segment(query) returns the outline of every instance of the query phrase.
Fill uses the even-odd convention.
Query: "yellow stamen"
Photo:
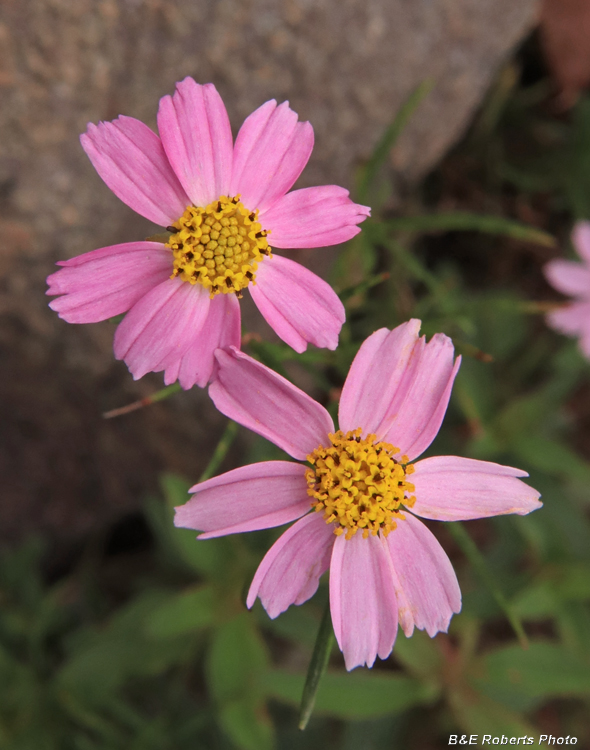
[[[267,233],[258,221],[258,210],[250,211],[242,205],[239,195],[232,198],[224,196],[205,207],[188,206],[182,216],[168,229],[173,233],[166,244],[172,251],[174,257],[172,278],[177,277],[192,284],[200,283],[209,290],[211,298],[220,293],[235,293],[241,298],[241,290],[251,282],[255,283],[257,264],[272,252],[266,239]]]
[[[326,522],[335,524],[334,532],[337,536],[345,533],[348,540],[361,528],[364,539],[381,531],[386,537],[396,526],[396,519],[405,519],[399,505],[413,506],[416,498],[410,495],[415,491],[414,485],[406,480],[406,475],[413,473],[414,469],[407,456],[403,455],[396,460],[393,456],[400,453],[399,449],[387,443],[377,441],[376,435],[370,434],[365,438],[360,437],[363,431],[359,428],[345,434],[341,431],[329,435],[331,447],[318,446],[307,458],[314,468],[305,471],[309,495],[314,498],[312,506],[317,511],[323,511]]]

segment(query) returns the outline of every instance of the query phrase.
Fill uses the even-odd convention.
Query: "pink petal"
[[[240,194],[242,203],[251,210],[259,209],[261,213],[269,208],[291,188],[305,167],[313,148],[313,129],[308,122],[298,123],[297,114],[290,109],[286,101],[277,107],[275,99],[262,105],[245,120],[236,138],[230,193],[234,195]]]
[[[575,336],[580,334],[583,330],[590,327],[590,302],[573,302],[549,313],[546,317],[547,322],[549,326],[562,333]]]
[[[317,590],[320,577],[329,567],[332,548],[335,538],[332,526],[327,524],[319,513],[309,513],[299,520],[284,533],[268,551],[257,570],[248,593],[247,606],[252,607],[258,595],[270,618],[275,618],[293,604],[299,605],[308,600]]]
[[[410,367],[410,361],[417,362],[418,358],[413,355],[418,339],[420,320],[413,319],[390,331],[384,328],[375,332],[364,341],[354,359],[343,387],[339,407],[339,423],[342,430],[347,431],[362,427],[365,434],[376,433],[386,414],[396,412],[406,393],[399,388]]]
[[[108,187],[125,203],[136,212],[159,225],[167,226],[180,217],[190,202],[169,163],[159,137],[142,122],[130,117],[121,116],[112,122],[102,122],[97,126],[89,123],[87,133],[80,136],[82,145],[96,170]]]
[[[542,269],[549,283],[557,290],[565,294],[577,297],[587,298],[590,297],[590,269],[586,266],[580,263],[561,259],[555,259],[546,264]]]
[[[585,261],[590,262],[590,222],[586,221],[580,221],[576,223],[572,232],[572,242],[580,257]]]
[[[63,319],[71,323],[87,323],[101,321],[125,312],[153,288],[170,276],[172,265],[171,255],[162,244],[150,242],[135,242],[102,248],[59,263],[63,268],[47,277],[49,295],[63,295],[48,304]]]
[[[328,284],[309,270],[297,263],[281,256],[274,255],[261,261],[256,274],[256,284],[248,286],[253,298],[262,315],[281,339],[299,353],[305,351],[309,342],[320,348],[336,349],[338,345],[338,337],[345,318],[344,307],[336,294]]]
[[[304,460],[318,445],[329,445],[328,434],[334,431],[333,421],[326,409],[284,378],[237,349],[233,348],[225,350],[217,350],[216,355],[219,366],[216,378],[209,388],[209,394],[218,409],[225,415],[266,438],[297,459]]]
[[[154,288],[134,305],[119,326],[115,334],[114,349],[116,358],[124,360],[135,380],[149,372],[166,370],[170,367],[177,369],[179,360],[185,353],[194,333],[202,327],[209,309],[209,298],[207,290],[200,284],[193,285],[176,278],[168,279]]]
[[[559,332],[569,336],[579,337],[579,346],[583,354],[590,359],[590,302],[574,302],[547,314],[546,321],[549,326]]]
[[[226,110],[222,100],[213,84],[199,85],[192,78],[188,77],[176,85],[175,95],[161,98],[158,114],[158,126],[166,154],[174,171],[194,205],[203,207],[229,192],[232,163],[232,133]]]
[[[348,191],[335,185],[308,188],[294,191],[277,200],[261,217],[262,226],[271,232],[270,243],[275,248],[297,248],[320,247],[342,243],[350,239],[361,230],[357,225],[370,215],[370,208],[353,203],[348,196]]]
[[[202,327],[192,336],[192,340],[186,352],[178,363],[178,374],[174,377],[170,370],[170,383],[179,380],[183,389],[190,389],[194,384],[204,388],[214,375],[217,365],[214,355],[216,349],[232,346],[239,348],[241,341],[241,326],[240,307],[237,297],[232,294],[219,294],[210,301],[209,312]]]
[[[207,532],[198,536],[203,539],[278,526],[299,518],[311,509],[305,478],[306,465],[283,461],[271,461],[253,464],[233,470],[219,476],[195,485],[189,490],[196,494],[184,505],[176,508],[175,525]]]
[[[391,562],[386,542],[380,535],[365,538],[358,532],[347,541],[344,534],[337,537],[332,554],[330,576],[330,604],[333,626],[337,641],[344,655],[347,670],[366,664],[371,668],[377,655],[384,660],[391,653],[397,632],[398,616]]]
[[[541,507],[538,492],[518,478],[529,476],[524,471],[490,462],[452,456],[443,456],[424,459],[415,463],[415,472],[409,478],[415,486],[416,503],[411,510],[415,515],[429,519],[449,521],[465,520],[513,513],[524,515]]]
[[[426,450],[438,433],[448,405],[454,380],[460,365],[461,356],[453,363],[454,348],[451,339],[443,334],[435,334],[428,344],[424,344],[424,338],[420,339],[415,347],[404,378],[394,399],[395,403],[390,406],[377,430],[378,435],[383,434],[386,441],[398,448],[412,460]],[[399,396],[403,398],[400,403]]]
[[[432,638],[439,631],[446,632],[453,614],[461,610],[461,594],[456,575],[448,557],[434,536],[425,525],[407,513],[405,520],[399,520],[396,527],[387,537],[387,542],[395,575],[395,584],[399,607],[399,620],[405,635],[409,637],[412,633],[414,626],[427,632]]]

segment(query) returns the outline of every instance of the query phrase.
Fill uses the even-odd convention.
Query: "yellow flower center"
[[[306,472],[309,495],[314,498],[312,505],[318,512],[323,510],[326,522],[335,524],[334,534],[339,535],[346,532],[346,539],[350,539],[358,530],[362,530],[363,538],[367,538],[369,534],[376,535],[380,530],[386,537],[396,526],[396,519],[406,518],[399,509],[401,504],[412,508],[416,497],[409,495],[416,489],[405,477],[415,471],[407,456],[400,456],[397,460],[392,457],[400,453],[399,449],[385,442],[376,442],[376,435],[370,434],[365,438],[361,437],[362,429],[345,433],[341,431],[329,435],[331,447],[318,446],[306,459],[314,466]]]
[[[174,258],[172,278],[177,277],[192,284],[200,283],[209,290],[211,298],[220,293],[235,293],[241,298],[241,290],[254,281],[258,262],[271,253],[266,237],[267,233],[258,221],[258,210],[250,211],[242,205],[239,195],[231,198],[223,196],[204,208],[189,205],[183,215],[167,229],[172,233],[166,245],[172,250]]]

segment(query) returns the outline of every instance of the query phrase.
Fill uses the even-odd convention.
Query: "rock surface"
[[[250,111],[269,98],[286,99],[315,129],[316,147],[300,185],[335,182],[351,188],[355,166],[365,158],[408,94],[425,79],[433,79],[435,87],[416,113],[393,155],[395,169],[407,180],[421,177],[462,134],[500,64],[534,24],[538,0],[247,0],[29,0],[4,0],[0,13],[0,266],[0,352],[5,359],[0,380],[5,448],[0,453],[3,499],[0,511],[0,536],[15,537],[36,528],[67,539],[136,506],[164,468],[197,477],[210,449],[210,435],[222,426],[205,394],[198,391],[113,424],[101,421],[100,412],[144,395],[160,386],[161,376],[152,376],[134,385],[124,366],[111,358],[112,325],[68,326],[46,307],[44,280],[55,262],[101,246],[142,238],[152,233],[154,228],[117,200],[98,178],[77,141],[87,122],[113,118],[124,112],[154,125],[158,100],[187,74],[201,82],[214,81],[225,100],[235,130]],[[304,255],[313,266],[313,252]]]

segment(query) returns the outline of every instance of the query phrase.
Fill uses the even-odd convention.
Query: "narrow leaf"
[[[320,626],[308,670],[301,701],[299,720],[299,729],[305,729],[312,714],[320,681],[326,669],[335,639],[332,626],[329,603],[328,601]]]
[[[505,236],[514,239],[531,242],[553,248],[556,244],[555,238],[548,233],[541,230],[504,217],[456,211],[405,217],[397,217],[386,222],[386,226],[393,231],[402,231],[424,233],[430,233],[450,231],[475,231],[488,234]]]
[[[410,118],[420,103],[432,89],[434,84],[430,79],[422,83],[414,90],[403,104],[376,147],[371,157],[361,172],[358,190],[359,199],[362,203],[366,200],[369,188],[373,182],[380,168],[385,162],[389,154]]]

